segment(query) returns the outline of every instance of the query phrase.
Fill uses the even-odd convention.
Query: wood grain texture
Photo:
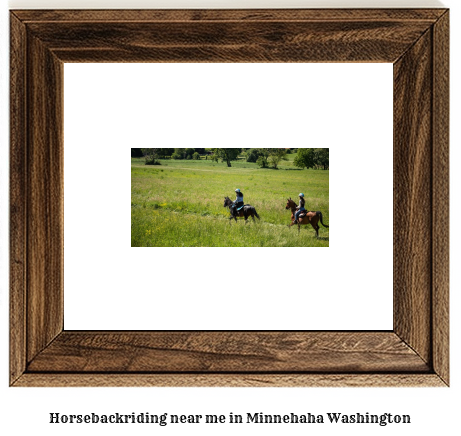
[[[333,62],[393,62],[416,39],[426,31],[428,25],[424,20],[407,23],[383,21],[323,21],[269,22],[248,20],[233,22],[196,22],[120,23],[94,23],[89,31],[88,24],[75,22],[43,23],[32,23],[27,26],[58,58],[65,62],[168,62]]]
[[[149,372],[201,372],[205,373],[222,372],[242,373],[251,372],[429,372],[430,368],[394,333],[378,332],[224,332],[217,332],[110,332],[104,333],[64,332],[29,364],[28,371],[33,372]]]
[[[429,30],[394,65],[394,330],[398,335],[415,349],[426,362],[431,362],[431,321],[432,263],[432,194],[431,190],[432,150],[432,98],[430,90],[432,86],[432,34]]]
[[[245,9],[205,10],[201,9],[187,10],[182,9],[168,10],[37,10],[17,10],[11,11],[25,24],[44,22],[101,22],[105,23],[116,22],[154,22],[165,21],[169,22],[210,21],[298,21],[346,21],[350,20],[377,21],[426,21],[429,27],[447,11],[443,8],[425,9],[326,9]]]
[[[27,116],[28,136],[27,165],[27,194],[26,198],[28,215],[27,248],[28,252],[27,301],[27,327],[28,331],[27,356],[29,361],[46,346],[63,328],[63,168],[63,125],[62,64],[36,37],[28,35],[27,45],[28,59],[28,75]]]
[[[26,37],[25,26],[13,15],[10,22],[10,50],[11,62],[10,85],[12,91],[10,97],[10,202],[10,363],[10,383],[14,382],[26,369],[26,304],[27,300],[26,289],[27,284],[26,279],[27,255],[26,242],[27,212],[25,200],[27,194],[26,187],[27,126],[26,113],[26,65],[24,61],[26,49]]]
[[[186,386],[447,386],[448,380],[448,203],[448,47],[448,15],[445,9],[399,10],[120,11],[16,11],[12,13],[11,184],[11,384],[15,386],[136,386],[153,385]],[[394,332],[63,332],[63,193],[62,64],[70,62],[394,62]]]
[[[265,387],[365,387],[444,387],[445,385],[436,374],[358,374],[354,373],[334,374],[176,374],[172,375],[156,374],[119,374],[115,373],[93,374],[56,374],[26,373],[13,385],[17,387],[80,387],[84,386],[99,387],[147,387],[151,386],[160,387]]]
[[[434,38],[434,78],[433,101],[433,169],[432,177],[433,183],[433,207],[432,211],[433,229],[433,267],[432,271],[433,285],[432,303],[433,313],[432,323],[433,329],[433,363],[434,369],[447,384],[449,383],[449,55],[449,12],[447,11],[436,23],[433,30]]]

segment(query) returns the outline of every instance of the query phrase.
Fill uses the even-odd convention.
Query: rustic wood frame
[[[237,10],[45,11],[27,10],[11,12],[11,156],[10,232],[11,236],[10,385],[15,386],[447,386],[449,382],[448,257],[448,77],[449,13],[447,9],[385,10]],[[394,331],[363,332],[359,331],[211,332],[143,332],[63,331],[63,62],[393,62],[394,74]]]

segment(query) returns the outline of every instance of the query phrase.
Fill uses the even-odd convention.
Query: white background
[[[461,261],[459,246],[454,244],[460,237],[458,226],[453,225],[451,229],[451,385],[450,389],[358,388],[299,389],[271,388],[248,389],[238,388],[109,388],[105,389],[91,388],[72,389],[32,388],[14,389],[8,387],[8,226],[8,198],[7,193],[8,171],[8,107],[2,104],[0,136],[1,144],[1,239],[0,266],[2,275],[0,301],[1,337],[0,386],[0,428],[3,434],[20,434],[77,435],[84,433],[89,435],[122,434],[150,435],[160,431],[166,434],[235,434],[235,427],[222,426],[218,429],[211,427],[169,426],[161,428],[128,426],[102,428],[50,426],[48,422],[48,412],[73,413],[126,413],[148,411],[152,413],[211,413],[220,414],[253,412],[276,413],[325,413],[335,411],[346,413],[358,412],[411,414],[413,422],[410,426],[390,426],[386,427],[368,426],[284,426],[238,426],[238,434],[269,434],[362,435],[387,434],[398,435],[419,434],[441,434],[454,435],[459,432],[459,404],[461,393],[459,372],[460,364],[459,346],[460,340],[459,293],[460,281],[459,268],[455,267]],[[158,7],[162,2],[121,1],[51,2],[13,1],[9,3],[13,8],[28,7]],[[454,1],[446,1],[446,5],[451,7],[451,77],[460,77],[459,59],[460,45],[460,6]],[[2,5],[1,26],[1,102],[8,101],[8,65],[7,14],[6,5]],[[454,218],[460,211],[461,196],[459,191],[461,173],[455,169],[460,159],[459,147],[451,146],[451,213]],[[459,144],[461,139],[458,119],[460,115],[459,99],[460,91],[456,80],[451,80],[452,112],[451,144]],[[300,1],[286,3],[247,1],[246,6],[318,6],[318,2]],[[334,6],[350,7],[355,5],[382,6],[382,2],[335,1]],[[391,6],[422,5],[430,2],[395,2],[384,3]],[[192,3],[198,6],[212,6],[213,2]],[[229,2],[214,2],[219,5],[236,5]],[[189,3],[174,1],[177,5],[184,6]]]
[[[392,155],[393,77],[392,64],[329,64],[65,64],[65,159],[65,328],[69,330],[146,329],[181,330],[392,330],[393,244],[392,209]],[[330,247],[326,249],[272,248],[130,248],[131,216],[129,207],[131,195],[131,177],[128,157],[131,147],[152,145],[171,146],[180,145],[212,147],[218,144],[224,146],[313,146],[330,148]],[[299,185],[299,191],[309,192],[309,185]],[[236,178],[235,185],[244,188],[244,181]],[[234,279],[238,264],[240,287]],[[286,197],[280,197],[280,208],[284,209]],[[299,192],[287,192],[286,196],[296,197]],[[310,203],[309,208],[317,210],[318,206]]]

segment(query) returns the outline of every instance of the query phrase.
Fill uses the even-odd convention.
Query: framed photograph
[[[448,9],[305,9],[301,10],[11,10],[11,65],[10,262],[11,292],[10,315],[10,386],[449,386],[449,207],[448,203],[449,13]],[[224,330],[213,328],[205,330],[161,328],[154,330],[68,330],[64,328],[64,303],[65,299],[64,272],[65,253],[64,246],[64,64],[78,63],[228,64],[390,63],[393,68],[393,210],[383,210],[393,228],[393,329],[375,331],[330,329]],[[344,283],[344,293],[355,283]],[[361,275],[359,257],[355,274]]]

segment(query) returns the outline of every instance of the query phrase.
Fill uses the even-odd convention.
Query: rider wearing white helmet
[[[236,213],[238,209],[244,205],[243,197],[243,193],[239,190],[241,189],[237,189],[235,190],[236,194],[236,199],[234,202],[232,209],[232,214]]]
[[[295,217],[294,224],[297,224],[297,221],[299,216],[301,212],[307,210],[303,207],[305,206],[304,194],[300,192],[299,197],[300,199],[298,209],[296,213],[295,212]]]

